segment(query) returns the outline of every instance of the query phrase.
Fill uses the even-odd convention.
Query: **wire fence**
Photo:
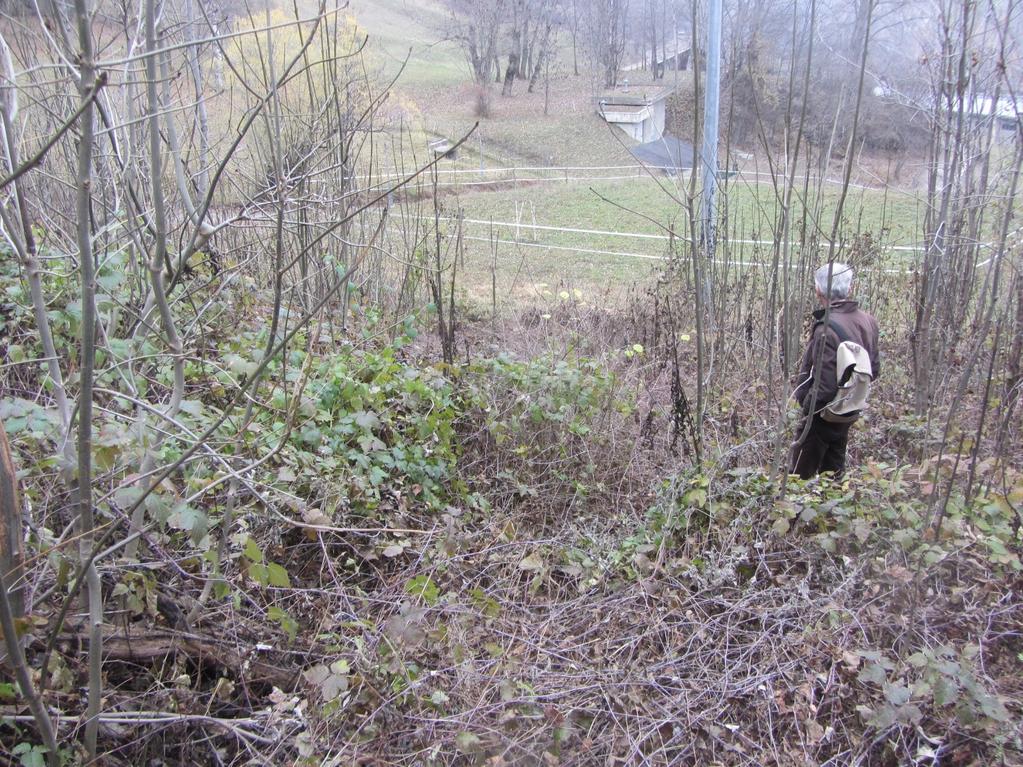
[[[435,173],[441,188],[521,183],[599,181],[622,180],[669,176],[681,181],[687,180],[692,168],[681,165],[655,165],[635,162],[626,164],[606,165],[537,165],[482,167],[436,168],[431,174]],[[721,178],[731,183],[772,184],[781,180],[777,174],[745,169],[722,170]],[[866,191],[884,191],[888,193],[916,197],[913,192],[888,185],[879,180],[874,184],[849,182],[850,188]],[[407,177],[405,173],[385,173],[373,172],[366,176],[367,188],[378,188]],[[820,182],[826,185],[840,187],[844,185],[844,180],[824,177]]]

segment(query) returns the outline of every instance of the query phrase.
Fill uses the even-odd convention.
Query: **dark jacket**
[[[819,388],[813,411],[818,412],[835,398],[839,389],[836,378],[837,350],[840,341],[835,331],[823,322],[825,311],[822,307],[814,312],[815,323],[796,380],[797,387],[794,394],[806,414],[809,410],[815,381],[819,379]],[[840,326],[849,340],[857,342],[867,350],[871,363],[873,379],[877,379],[880,373],[879,344],[879,327],[875,317],[859,309],[856,300],[836,300],[831,304],[829,320]],[[814,359],[819,353],[820,359]]]

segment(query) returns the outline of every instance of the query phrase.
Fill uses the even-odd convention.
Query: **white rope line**
[[[668,260],[668,256],[612,251],[546,244],[463,235],[461,239],[490,243],[570,252],[589,255],[603,255],[624,258],[659,261]],[[724,265],[733,265],[745,267],[771,268],[773,265],[769,263],[747,260],[721,259],[714,259],[712,263]],[[861,268],[860,272],[882,273],[906,275],[911,274],[913,270]],[[790,268],[796,268],[793,264]]]
[[[462,239],[487,243],[568,252],[586,255],[596,255],[652,261],[667,261],[669,256],[584,248],[561,245],[467,235],[462,234]],[[774,264],[762,261],[726,259],[714,259],[711,263],[744,267],[773,268]],[[904,269],[861,267],[856,270],[861,273],[909,275],[916,271],[911,268]],[[758,241],[736,240],[729,240],[733,243],[749,243]],[[394,224],[390,224],[389,230],[400,232],[400,229]],[[994,259],[989,259],[976,265],[978,269]],[[451,221],[456,219],[441,217],[440,220]],[[415,218],[433,219],[433,217],[424,216]],[[796,265],[790,264],[789,269],[797,269]],[[779,264],[778,268],[784,268],[784,264]]]
[[[463,218],[461,222],[476,225],[490,225],[503,228],[515,228],[600,236],[607,236],[665,241],[669,240],[669,235],[632,232],[624,232],[534,224],[484,220]],[[882,248],[886,250],[905,252],[924,252],[924,248],[919,246],[889,245]],[[774,245],[775,241],[729,238],[729,242],[738,244],[761,245]],[[457,221],[457,217],[439,217],[443,221]],[[822,242],[817,246],[823,248],[827,244]],[[683,237],[675,237],[676,240],[686,239]]]
[[[512,166],[483,168],[445,169],[437,169],[438,175],[448,175],[471,174],[480,175],[494,173],[539,172],[556,172],[598,170],[616,170],[635,169],[642,170],[643,166],[639,164],[628,164],[626,165],[591,166]],[[390,174],[382,175],[374,174],[374,178],[405,178],[408,174]]]
[[[493,239],[482,237],[463,235],[462,239],[484,242],[526,247],[541,248],[552,250],[566,251],[583,254],[604,255],[627,258],[664,261],[667,256],[601,250],[527,242],[513,240]]]
[[[505,166],[478,168],[441,168],[436,171],[439,176],[483,175],[497,174],[539,173],[548,175],[529,178],[514,178],[508,180],[523,181],[550,180],[570,181],[587,180],[612,180],[643,177],[650,171],[661,171],[663,166],[638,162],[631,164],[592,166]],[[777,177],[765,171],[740,170],[735,172],[729,171],[729,181],[751,181],[755,183],[768,183]],[[634,174],[615,176],[568,176],[562,175],[555,177],[548,174],[563,174],[582,171],[613,171],[616,170],[632,170]],[[873,186],[850,181],[849,187],[867,191],[883,191],[915,197],[911,192],[887,186]],[[405,178],[405,175],[397,173],[370,173],[368,178],[383,181]],[[843,180],[824,177],[821,183],[842,186]],[[690,172],[690,168],[673,166],[673,170],[680,175]],[[457,182],[457,185],[468,185],[475,182]],[[474,183],[496,183],[492,181]]]
[[[640,178],[645,174],[641,171],[635,174],[622,176],[597,176],[575,177],[558,176],[506,178],[476,181],[461,181],[441,182],[436,185],[440,188],[445,188],[475,186],[483,186],[501,184],[532,184],[542,182],[557,182],[562,183],[584,181],[600,181],[636,179]],[[426,182],[424,186],[432,188],[433,184]]]

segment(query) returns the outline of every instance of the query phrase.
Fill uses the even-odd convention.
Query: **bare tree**
[[[529,81],[528,92],[533,92],[540,77],[541,73],[548,64],[556,44],[558,31],[564,20],[556,3],[552,0],[541,0],[535,11],[536,17],[533,23],[533,36],[530,42],[529,54],[527,59],[529,63]]]
[[[587,47],[592,66],[600,73],[605,87],[613,87],[617,84],[627,44],[627,25],[629,0],[595,0],[584,12],[583,21],[587,42]]]
[[[484,117],[489,111],[489,89],[495,78],[501,30],[506,13],[506,0],[445,0],[449,11],[449,25],[446,30],[447,35],[459,44],[469,66],[472,77],[478,88],[477,114]]]

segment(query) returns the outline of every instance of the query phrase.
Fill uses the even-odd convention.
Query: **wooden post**
[[[23,618],[25,607],[23,596],[24,554],[22,544],[22,528],[21,507],[17,479],[5,430],[0,422],[0,572],[3,576],[3,582],[10,585],[9,598],[14,618]]]

